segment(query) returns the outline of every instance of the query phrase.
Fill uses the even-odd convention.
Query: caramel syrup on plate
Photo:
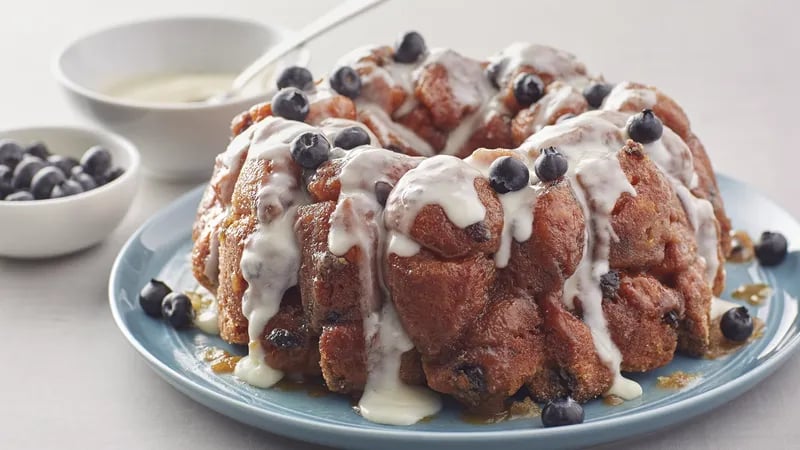
[[[218,347],[208,347],[203,349],[202,349],[199,355],[202,360],[208,362],[210,367],[213,372],[218,374],[233,373],[236,365],[242,357],[237,355],[232,355],[228,352]]]
[[[464,412],[461,416],[461,420],[467,423],[475,425],[489,425],[507,421],[539,417],[541,414],[541,408],[528,397],[520,401],[515,401],[510,404],[507,409],[493,414],[480,414]]]
[[[190,300],[193,308],[196,314],[198,314],[207,308],[212,304],[212,300],[195,291],[185,291],[184,293]]]
[[[681,389],[686,387],[698,378],[701,375],[687,373],[679,370],[667,376],[661,376],[657,377],[657,387],[664,389]]]
[[[603,397],[603,403],[609,406],[618,406],[624,403],[624,401],[621,397],[611,394],[613,395],[608,395]]]
[[[772,291],[769,285],[762,283],[755,283],[753,284],[746,284],[739,287],[731,293],[732,297],[739,300],[745,300],[750,304],[756,306],[762,305],[766,300],[771,295]]]
[[[729,262],[740,263],[745,263],[754,260],[755,256],[754,243],[748,234],[744,231],[739,230],[731,232],[732,240],[732,245],[730,253],[727,259]]]
[[[765,326],[764,321],[756,317],[752,318],[754,327],[753,332],[749,339],[744,342],[737,342],[731,341],[723,336],[720,327],[720,319],[713,320],[710,326],[711,330],[709,338],[710,342],[704,357],[708,359],[715,359],[730,354],[756,340],[763,336]]]

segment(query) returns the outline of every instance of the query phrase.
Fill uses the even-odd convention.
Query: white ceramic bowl
[[[26,145],[36,141],[43,141],[52,153],[80,158],[84,151],[94,145],[101,145],[110,151],[114,166],[126,169],[123,175],[107,184],[83,193],[63,198],[20,202],[0,201],[0,256],[20,258],[41,258],[62,255],[86,248],[101,241],[109,235],[124,218],[135,197],[139,181],[140,157],[134,145],[127,140],[111,133],[72,127],[33,127],[0,131],[0,139],[9,138]]]
[[[234,117],[254,104],[269,98],[269,92],[229,100],[218,104],[196,103],[150,103],[125,100],[104,94],[105,90],[116,83],[147,76],[182,73],[237,73],[273,45],[288,35],[288,31],[277,26],[241,19],[210,17],[179,17],[149,20],[121,25],[95,32],[69,43],[56,57],[53,68],[56,79],[64,88],[71,103],[93,122],[129,138],[141,151],[145,171],[157,177],[175,179],[197,179],[210,175],[215,156],[225,148],[229,141],[229,126]],[[308,51],[302,49],[287,57],[273,70],[262,75],[261,86],[275,86],[268,82],[287,64],[305,65],[309,58]]]

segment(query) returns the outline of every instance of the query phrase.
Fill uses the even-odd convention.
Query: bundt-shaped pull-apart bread
[[[568,395],[581,402],[607,393],[629,400],[642,394],[640,386],[620,373],[652,370],[670,362],[676,350],[700,356],[709,344],[709,313],[713,294],[722,291],[729,227],[708,158],[678,104],[653,87],[626,82],[613,86],[587,74],[586,68],[567,53],[539,45],[515,44],[484,63],[448,50],[427,50],[419,34],[408,33],[397,46],[362,49],[344,58],[329,78],[312,87],[302,81],[313,79],[303,68],[285,72],[273,102],[255,107],[235,119],[230,147],[217,158],[214,174],[201,203],[194,229],[193,267],[197,281],[218,295],[220,335],[229,342],[249,345],[249,355],[238,364],[234,374],[252,384],[268,388],[283,376],[322,376],[331,391],[360,395],[359,408],[365,418],[382,423],[409,424],[436,412],[441,405],[434,391],[454,397],[472,410],[495,412],[522,389],[539,401]]]

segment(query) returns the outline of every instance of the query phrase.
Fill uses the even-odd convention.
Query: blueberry
[[[80,165],[79,161],[74,158],[64,156],[60,155],[50,155],[47,159],[48,163],[58,168],[63,172],[65,176],[69,177],[73,168]]]
[[[736,342],[745,342],[752,335],[754,327],[752,319],[746,307],[737,307],[726,311],[722,316],[720,323],[720,327],[723,335],[729,340]]]
[[[34,196],[28,191],[24,190],[20,190],[10,194],[6,196],[4,200],[9,201],[30,201],[34,200]]]
[[[583,94],[590,107],[595,108],[600,108],[604,100],[613,89],[612,85],[604,83],[592,83],[583,90]]]
[[[619,272],[615,270],[611,270],[600,277],[600,285],[603,297],[603,298],[610,299],[614,298],[620,285],[620,279]]]
[[[51,192],[50,198],[60,198],[75,195],[84,192],[84,190],[79,182],[71,179],[68,179],[61,184],[54,187]]]
[[[554,147],[549,147],[541,150],[540,155],[536,160],[534,164],[534,169],[537,177],[542,181],[546,182],[553,181],[561,177],[567,172],[568,166],[568,159]]]
[[[300,336],[288,330],[280,328],[274,328],[267,337],[267,340],[276,347],[284,350],[299,347],[302,343]]]
[[[279,90],[288,87],[294,87],[303,90],[311,90],[314,86],[314,82],[312,74],[307,68],[298,66],[292,66],[287,68],[282,72],[277,81],[277,86]]]
[[[782,233],[766,231],[761,234],[760,242],[755,247],[755,253],[759,263],[763,266],[775,266],[783,262],[788,253],[788,241]]]
[[[0,140],[0,163],[14,169],[19,162],[23,159],[24,151],[22,147],[17,143],[11,140]]]
[[[95,182],[97,186],[105,185],[118,178],[124,173],[124,169],[120,168],[114,168],[104,174],[97,176],[93,177]]]
[[[367,145],[371,143],[371,139],[368,133],[363,128],[356,126],[346,128],[340,131],[334,140],[333,147],[343,148],[341,149],[349,150],[362,145]]]
[[[35,142],[27,147],[24,151],[25,154],[38,157],[39,158],[45,160],[50,156],[50,153],[46,146],[43,142]]]
[[[386,182],[382,181],[377,181],[375,184],[375,191],[376,199],[381,206],[385,206],[389,195],[394,186]]]
[[[11,168],[5,165],[0,164],[0,199],[4,198],[15,191],[12,185],[12,180],[13,172]]]
[[[395,48],[394,60],[401,63],[415,63],[427,50],[426,44],[423,37],[417,31],[410,31],[400,36]]]
[[[627,123],[627,130],[629,138],[641,144],[649,144],[661,138],[663,131],[663,125],[659,118],[649,109],[644,109],[643,111],[631,117]]]
[[[33,175],[46,166],[45,161],[33,156],[25,156],[17,165],[14,171],[12,182],[12,186],[17,190],[30,188]]]
[[[296,163],[307,169],[315,169],[329,158],[330,144],[322,134],[314,132],[306,132],[295,138],[291,145],[291,154]]]
[[[70,179],[76,181],[81,187],[83,191],[88,191],[96,188],[97,184],[94,178],[85,173],[81,171],[77,171],[77,173],[73,172]]]
[[[80,161],[84,171],[90,175],[95,176],[99,176],[104,174],[110,170],[112,162],[112,156],[108,150],[100,146],[93,146],[85,152]]]
[[[520,73],[515,79],[513,85],[513,90],[514,96],[518,104],[523,108],[532,105],[540,99],[544,93],[544,84],[538,76],[528,73]]]
[[[172,292],[171,288],[161,281],[152,278],[149,283],[143,287],[139,294],[139,303],[144,312],[148,315],[154,317],[161,317],[162,313],[162,304],[166,296]]]
[[[64,182],[66,178],[59,168],[48,166],[39,170],[33,177],[31,183],[31,191],[36,199],[45,199],[50,198],[54,187]]]
[[[342,66],[334,72],[329,81],[332,88],[339,94],[353,99],[357,97],[360,93],[362,86],[361,78],[355,70],[348,66]]]
[[[547,403],[543,409],[541,415],[542,424],[546,427],[550,427],[579,424],[583,422],[585,417],[583,407],[577,402],[568,396],[567,398],[554,400]]]
[[[527,166],[521,161],[510,156],[503,156],[494,160],[489,169],[489,179],[491,187],[498,193],[503,194],[513,191],[517,191],[525,187],[529,182],[530,174]]]
[[[272,99],[272,111],[274,115],[290,120],[303,121],[308,116],[309,110],[309,102],[308,98],[304,92],[294,87],[289,87],[280,90]]]
[[[176,329],[188,327],[192,324],[194,316],[194,311],[190,300],[185,294],[173,292],[166,295],[163,299],[161,307],[161,315]]]

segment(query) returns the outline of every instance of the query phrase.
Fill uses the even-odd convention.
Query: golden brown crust
[[[483,309],[488,301],[489,289],[494,279],[494,262],[480,253],[460,259],[438,260],[429,251],[421,250],[417,255],[410,257],[400,257],[394,254],[388,255],[387,285],[404,328],[419,352],[425,357],[435,357],[446,350],[457,341]]]
[[[615,295],[603,301],[603,308],[612,338],[622,354],[622,363],[621,367],[622,371],[641,372],[651,370],[662,366],[672,361],[677,345],[677,333],[674,327],[683,316],[683,299],[675,292],[663,286],[658,280],[646,275],[630,275],[622,273],[620,277],[620,285]],[[675,314],[675,323],[667,314]]]
[[[459,258],[475,252],[494,253],[498,248],[503,225],[502,209],[496,194],[485,178],[476,178],[474,184],[478,197],[487,211],[483,221],[461,228],[452,223],[442,207],[438,205],[428,205],[422,208],[416,217],[410,231],[411,237],[417,242],[437,255],[444,258]]]

